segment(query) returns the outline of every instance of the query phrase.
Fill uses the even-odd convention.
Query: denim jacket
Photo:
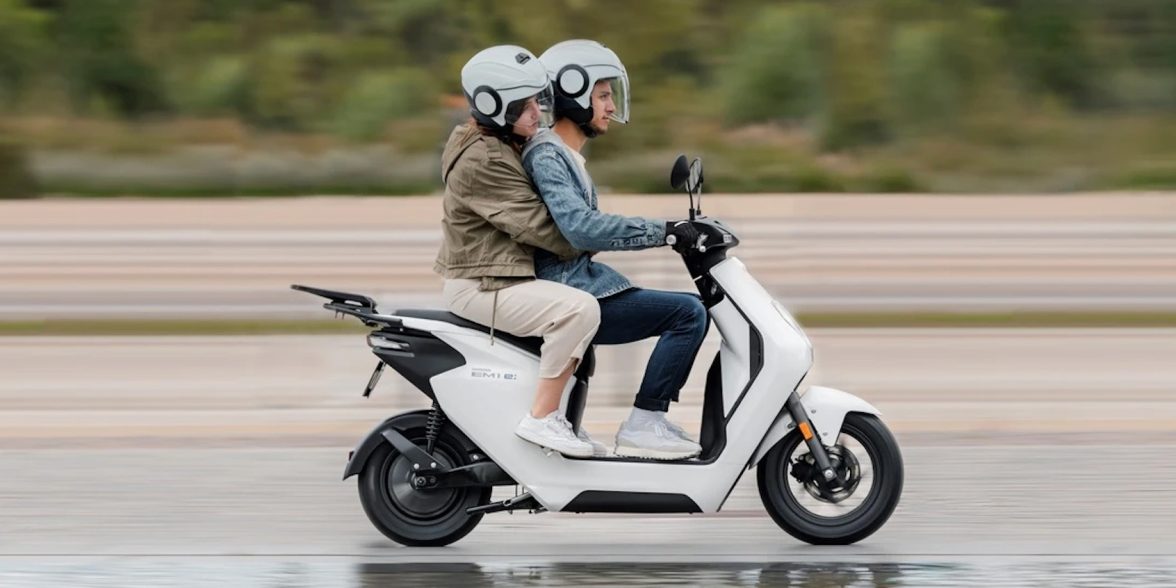
[[[523,164],[561,233],[574,248],[587,252],[637,250],[665,245],[665,221],[661,220],[604,213],[598,210],[596,189],[589,175],[573,159],[569,149],[554,131],[544,130],[529,141],[523,153]],[[589,292],[597,298],[604,298],[634,287],[626,277],[607,265],[591,260],[592,253],[584,253],[573,259],[562,262],[558,256],[543,250],[535,250],[535,266],[537,278],[559,282]]]

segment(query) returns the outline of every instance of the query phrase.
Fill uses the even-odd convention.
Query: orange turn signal
[[[808,423],[800,423],[799,428],[801,432],[803,437],[806,441],[812,439],[813,435],[811,428]]]

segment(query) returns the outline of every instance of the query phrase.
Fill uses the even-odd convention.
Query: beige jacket
[[[497,138],[484,135],[468,125],[459,125],[450,135],[442,156],[442,179],[446,187],[443,200],[444,216],[442,221],[443,241],[433,270],[447,278],[482,279],[482,290],[497,290],[523,280],[534,279],[534,250],[539,247],[569,260],[581,254],[561,234],[524,170],[520,156],[508,144]]]

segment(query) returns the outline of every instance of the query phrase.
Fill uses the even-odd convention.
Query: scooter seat
[[[463,318],[448,311],[433,309],[400,309],[391,314],[398,316],[440,321],[475,330],[485,333],[490,333],[490,327]],[[520,337],[512,335],[497,328],[494,332],[494,338],[508,343],[537,356],[541,354],[541,348],[544,341],[542,337]]]

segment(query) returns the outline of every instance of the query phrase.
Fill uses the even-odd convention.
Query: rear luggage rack
[[[335,291],[300,285],[291,285],[292,290],[302,291],[322,297],[330,299],[332,303],[341,304],[345,304],[374,311],[376,310],[376,302],[369,297],[361,295],[344,292]]]
[[[365,325],[371,327],[387,326],[402,327],[402,322],[399,318],[388,315],[380,315],[376,308],[376,303],[372,298],[362,295],[323,289],[300,285],[290,285],[293,290],[305,292],[330,300],[322,306],[334,312],[353,316],[357,318]]]

